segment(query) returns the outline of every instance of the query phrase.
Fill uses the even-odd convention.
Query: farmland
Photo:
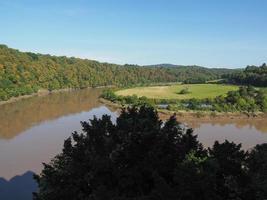
[[[126,89],[121,89],[123,90],[116,91],[116,95],[126,96],[133,95],[137,95],[138,97],[145,96],[148,98],[155,99],[188,99],[195,98],[200,99],[209,98],[213,98],[220,95],[226,95],[228,91],[233,91],[238,90],[238,86],[231,85],[215,84],[178,84],[176,85],[160,86],[142,87],[138,87]],[[182,91],[187,91],[184,95]]]

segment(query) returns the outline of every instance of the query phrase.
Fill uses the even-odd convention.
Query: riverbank
[[[263,119],[267,120],[267,114],[265,113],[260,112],[254,113],[249,113],[235,112],[237,113],[229,112],[216,112],[196,111],[184,111],[182,110],[177,112],[160,109],[158,109],[158,113],[159,113],[161,119],[168,119],[171,115],[175,114],[177,117],[178,118],[182,118],[190,121],[191,120],[199,119],[203,122],[209,122],[215,119],[224,121],[225,120],[237,120],[242,119],[240,120],[249,119],[257,119],[261,120]]]
[[[178,119],[182,119],[181,123],[182,122],[187,121],[193,121],[197,119],[200,121],[205,122],[210,122],[216,120],[226,121],[233,120],[245,120],[250,119],[263,120],[267,120],[267,113],[259,112],[254,113],[236,112],[235,113],[231,112],[221,112],[201,111],[187,111],[183,110],[177,111],[170,111],[166,109],[158,109],[158,113],[161,119],[164,120],[168,119],[168,118],[174,114],[176,114],[177,118]],[[110,107],[114,110],[119,111],[122,107],[120,104],[114,103],[110,101],[103,98],[100,98],[100,102]]]
[[[15,97],[11,97],[9,100],[5,101],[0,101],[0,105],[2,105],[12,103],[19,101],[23,99],[25,99],[36,96],[43,96],[48,95],[52,93],[65,92],[74,90],[76,89],[66,88],[64,89],[62,89],[50,91],[46,89],[42,89],[38,90],[38,92],[28,95],[26,95]]]
[[[93,87],[89,87],[81,89],[77,88],[67,88],[55,90],[50,91],[46,89],[42,89],[38,90],[38,92],[28,95],[26,95],[15,97],[11,97],[9,100],[5,101],[0,101],[0,106],[6,104],[13,103],[19,101],[23,99],[25,99],[36,96],[43,96],[55,93],[62,92],[68,92],[78,90],[88,89],[92,89]],[[108,86],[99,86],[93,88],[96,88],[100,89],[105,88],[111,88],[116,86],[110,85]]]

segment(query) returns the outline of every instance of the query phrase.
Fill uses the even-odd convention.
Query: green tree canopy
[[[186,80],[193,77],[197,79],[203,77],[208,80],[220,78],[222,74],[229,73],[234,70],[226,69],[211,69],[195,66],[185,66],[167,67],[127,65],[122,65],[103,63],[92,60],[61,56],[55,56],[31,53],[30,52],[26,53],[10,48],[4,45],[0,45],[0,100],[6,100],[12,97],[36,92],[39,89],[45,89],[52,90],[66,88],[81,88],[112,85],[121,86],[143,85],[154,83],[160,83],[185,81]]]
[[[214,146],[208,149],[203,148],[202,144],[197,139],[192,130],[185,127],[178,123],[174,115],[164,123],[159,118],[156,111],[151,107],[144,105],[139,108],[135,107],[123,109],[115,124],[112,123],[110,116],[105,115],[100,119],[95,118],[87,122],[82,122],[83,133],[79,134],[75,132],[65,141],[63,151],[48,164],[44,164],[44,168],[40,175],[35,177],[39,185],[39,190],[34,196],[34,200],[103,200],[112,199],[117,200],[136,199],[145,200],[150,199],[185,200],[244,199],[266,199],[266,159],[261,160],[261,156],[266,156],[266,145],[256,147],[250,154],[242,150],[241,146],[227,141],[223,143],[215,142]]]

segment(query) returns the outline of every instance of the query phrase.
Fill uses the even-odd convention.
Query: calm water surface
[[[29,170],[38,173],[42,168],[42,162],[49,162],[55,155],[61,151],[64,140],[71,135],[74,130],[80,131],[80,121],[84,121],[90,119],[95,115],[99,117],[105,114],[111,115],[113,120],[115,121],[117,114],[109,108],[103,105],[98,101],[98,97],[102,89],[86,89],[86,90],[58,93],[40,97],[34,97],[13,103],[0,106],[0,176],[8,180],[14,176],[22,174]],[[206,146],[211,146],[215,140],[223,141],[226,139],[239,143],[243,143],[243,148],[248,149],[258,144],[267,142],[267,122],[263,120],[245,120],[234,121],[230,119],[219,122],[201,122],[191,121],[187,123],[195,129],[195,133],[199,135],[199,140]]]

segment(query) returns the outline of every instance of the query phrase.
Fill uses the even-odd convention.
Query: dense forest
[[[227,75],[223,75],[224,78],[228,80],[228,82],[234,84],[247,85],[251,85],[259,87],[267,87],[267,66],[265,63],[258,67],[256,66],[247,66],[245,69],[245,70],[237,72],[238,73],[232,73]]]
[[[239,69],[235,69],[217,68],[207,68],[199,66],[194,65],[192,66],[176,65],[168,64],[159,64],[155,65],[150,65],[145,67],[152,67],[152,68],[156,67],[160,68],[164,68],[170,73],[174,75],[179,78],[179,80],[185,83],[191,84],[200,83],[204,83],[208,81],[221,78],[229,74],[241,72],[243,70]]]
[[[22,95],[31,94],[41,89],[55,90],[65,88],[80,88],[102,86],[112,85],[121,86],[142,85],[154,83],[185,81],[191,80],[194,82],[218,79],[223,75],[230,73],[234,70],[226,69],[211,69],[195,66],[148,66],[126,65],[120,65],[105,63],[101,63],[96,61],[71,57],[46,55],[27,52],[21,52],[17,50],[9,48],[5,45],[0,45],[0,100],[7,100],[12,97],[16,97]]]

